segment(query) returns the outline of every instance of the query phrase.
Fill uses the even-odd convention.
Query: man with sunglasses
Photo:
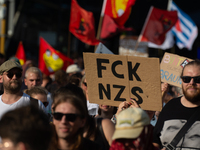
[[[181,75],[183,96],[176,98],[175,98],[171,100],[165,105],[160,114],[156,125],[154,129],[154,139],[153,141],[155,145],[161,148],[166,147],[168,147],[171,142],[180,130],[195,112],[200,112],[200,62],[199,60],[195,60],[188,63],[183,69]],[[175,149],[190,150],[196,149],[200,149],[200,131],[199,133],[200,125],[200,117],[196,117],[193,124],[190,127],[184,134],[181,138],[181,140],[175,145]]]
[[[0,67],[0,83],[2,83],[3,84],[4,92],[0,97],[0,118],[6,112],[10,110],[12,110],[22,106],[25,106],[31,104],[30,96],[24,93],[20,90],[22,85],[22,68],[20,64],[15,61],[10,60],[6,60]],[[38,107],[46,112],[45,109],[44,104],[43,106],[42,102],[38,101]]]

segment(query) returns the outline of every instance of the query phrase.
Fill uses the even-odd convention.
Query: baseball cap
[[[117,117],[117,122],[115,126],[115,131],[112,138],[113,140],[115,139],[119,139],[123,138],[128,139],[134,139],[138,137],[141,133],[144,127],[145,126],[149,124],[150,124],[150,120],[148,115],[145,111],[140,108],[127,108],[119,113],[116,117]]]
[[[16,61],[10,60],[8,60],[4,62],[0,67],[0,72],[1,76],[3,73],[8,71],[12,69],[13,68],[20,68],[18,69],[22,70],[22,66],[18,63]]]
[[[81,72],[81,70],[78,66],[77,64],[71,64],[73,65],[69,65],[66,70],[66,73]]]

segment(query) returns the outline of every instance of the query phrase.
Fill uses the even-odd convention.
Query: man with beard
[[[22,85],[22,68],[20,64],[16,62],[11,60],[7,60],[7,61],[3,63],[0,67],[0,83],[2,83],[3,84],[4,92],[0,97],[0,119],[4,113],[10,110],[12,110],[25,105],[33,104],[30,99],[30,96],[24,93],[20,90]],[[43,110],[45,111],[45,108],[41,101],[37,101],[38,105],[37,106]]]
[[[171,100],[165,105],[160,114],[156,125],[154,129],[154,141],[153,139],[154,145],[155,145],[161,148],[165,147],[171,142],[178,132],[195,112],[196,111],[200,108],[200,62],[199,60],[195,60],[188,63],[183,69],[181,74],[182,84],[183,96],[181,97],[175,98]],[[199,133],[200,125],[200,118],[196,119],[194,123],[188,130],[176,146],[176,150],[180,149],[184,150],[189,149],[191,150],[196,149],[200,149],[200,131]]]

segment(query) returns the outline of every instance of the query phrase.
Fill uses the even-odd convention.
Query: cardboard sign
[[[113,52],[112,52],[104,45],[100,42],[95,52],[96,53],[110,54],[113,54]]]
[[[139,44],[136,51],[135,49],[134,51],[135,46],[137,42],[137,38],[139,37],[129,36],[122,36],[120,37],[119,48],[119,55],[130,56],[148,57],[148,42],[141,42],[137,43]]]
[[[83,53],[84,61],[86,78],[87,82],[89,101],[93,103],[108,105],[114,106],[118,106],[121,102],[126,101],[130,101],[130,97],[131,98],[135,99],[140,106],[145,110],[152,110],[156,111],[156,110],[160,111],[162,107],[161,96],[161,91],[160,68],[159,58],[148,58],[129,56],[125,56],[105,54]]]
[[[183,87],[181,86],[182,82],[180,77],[183,67],[189,62],[193,60],[191,59],[177,55],[165,52],[165,53],[162,60],[161,65],[161,81],[179,87]]]

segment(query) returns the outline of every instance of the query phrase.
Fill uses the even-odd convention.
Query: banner
[[[174,26],[177,21],[178,17],[177,16],[177,11],[169,11],[171,12],[164,10],[159,9],[152,7],[151,7],[147,18],[141,34],[141,40],[139,41],[144,41],[149,42],[147,41],[154,43],[158,45],[160,45],[164,42],[166,33]]]
[[[76,0],[72,0],[71,3],[70,21],[69,27],[69,31],[80,40],[85,43],[89,44],[90,45],[98,45],[99,43],[95,36],[95,27],[93,13],[85,10],[79,6]]]
[[[161,89],[160,72],[160,65],[159,58],[148,58],[129,56],[124,56],[109,54],[84,53],[83,53],[85,69],[86,78],[87,80],[88,94],[90,102],[100,104],[115,106],[118,106],[121,102],[126,101],[130,101],[130,98],[134,99],[141,107],[142,109],[147,110],[160,111],[162,107]]]
[[[26,56],[22,42],[20,40],[18,47],[18,48],[16,52],[15,57],[18,58],[21,65],[25,65],[24,64],[26,61]]]
[[[161,62],[161,81],[164,82],[165,82],[174,86],[181,87],[182,89],[182,82],[180,77],[183,67],[189,62],[193,60],[189,58],[188,58],[173,54],[165,52],[165,53]]]
[[[137,40],[138,37],[132,36],[120,36],[119,47],[119,55],[132,56],[147,57],[149,56],[148,51],[148,42],[139,42],[138,45],[137,50],[134,50],[135,46],[136,46]]]
[[[66,70],[66,69],[69,65],[73,64],[73,60],[67,57],[63,54],[61,52],[57,51],[48,44],[44,39],[40,37],[39,54],[39,67],[38,67],[41,71],[43,73],[47,75],[53,74],[54,73],[58,70],[63,69],[61,70]]]

